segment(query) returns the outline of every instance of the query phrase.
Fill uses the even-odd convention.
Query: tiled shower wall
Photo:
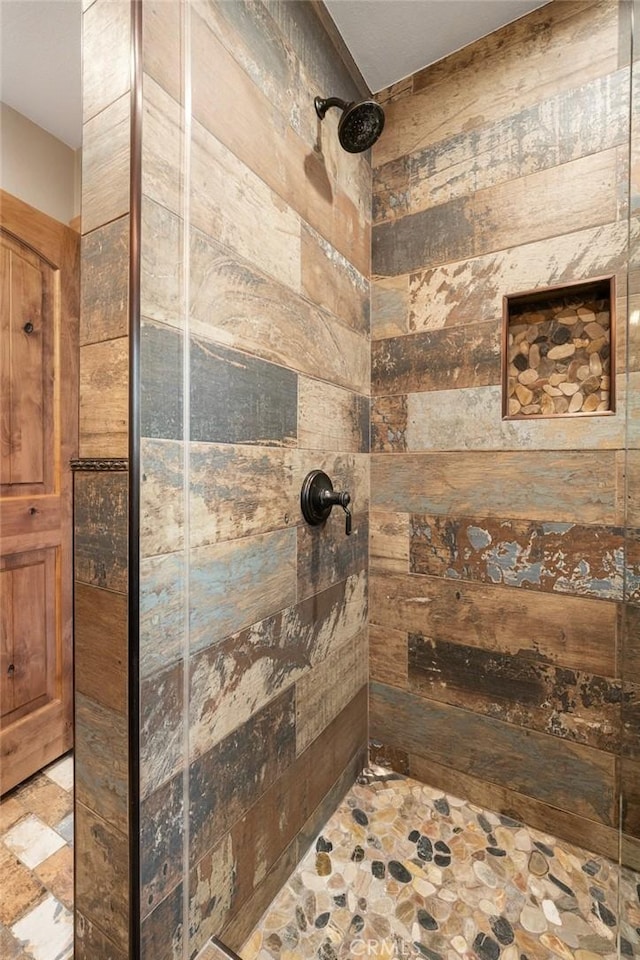
[[[367,710],[366,623],[368,519],[369,274],[371,173],[367,157],[346,155],[337,144],[337,116],[319,124],[312,105],[315,94],[355,98],[358,93],[310,3],[144,3],[141,405],[142,409],[141,623],[142,957],[157,960],[192,955],[212,933],[238,946],[365,761]],[[342,512],[334,512],[325,529],[309,529],[301,520],[299,498],[303,478],[313,468],[322,468],[353,496],[354,534],[346,538]]]
[[[626,269],[628,230],[629,4],[583,1],[552,3],[387,90],[387,132],[374,151],[373,287],[372,292],[371,730],[375,755],[431,784],[615,858],[618,850],[619,790],[616,767],[623,752],[621,650],[623,589],[637,590],[637,566],[624,570],[625,420],[628,412],[632,446],[638,421],[638,355],[628,381],[620,376],[616,416],[512,422],[501,421],[500,346],[503,295],[613,273],[618,280],[618,371],[626,370]],[[624,690],[626,717],[633,717],[634,689]],[[629,761],[627,783],[637,770]]]

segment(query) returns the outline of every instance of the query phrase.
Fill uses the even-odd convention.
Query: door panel
[[[6,791],[66,751],[72,744],[72,486],[69,460],[77,451],[77,339],[78,237],[69,229],[0,191],[0,439],[2,467],[0,481],[0,792]]]

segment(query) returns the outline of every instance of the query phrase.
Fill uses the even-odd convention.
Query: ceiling
[[[543,0],[325,0],[327,8],[370,89],[376,92],[543,4]],[[0,99],[74,149],[81,144],[81,0],[0,0]]]
[[[325,4],[370,89],[376,92],[453,52],[544,4],[548,0],[325,0]]]

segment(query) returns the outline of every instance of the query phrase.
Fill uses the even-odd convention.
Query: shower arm
[[[317,96],[314,99],[314,106],[319,119],[323,120],[328,109],[335,106],[343,111],[352,104],[342,99],[334,97],[324,98]]]

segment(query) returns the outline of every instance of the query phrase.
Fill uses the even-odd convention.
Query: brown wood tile
[[[35,868],[35,873],[49,891],[69,909],[73,910],[74,889],[73,872],[73,849],[69,846],[65,846]]]
[[[413,515],[411,521],[410,568],[412,573],[506,585],[519,588],[588,596],[605,600],[623,600],[623,561],[624,534],[622,528],[594,524],[529,522],[492,518],[442,517]]]
[[[490,584],[483,584],[411,575],[382,573],[375,569],[370,578],[370,622],[395,630],[400,627],[410,633],[418,633],[435,641],[465,644],[497,654],[523,655],[530,661],[612,677],[616,676],[616,642],[619,607],[613,603],[566,595],[543,594]]]
[[[123,594],[127,593],[128,478],[127,473],[87,473],[77,473],[75,480],[75,574],[77,580]],[[97,594],[92,602],[99,603]]]
[[[614,757],[604,752],[473,713],[468,710],[428,700],[383,684],[373,683],[371,687],[370,713],[372,738],[401,747],[409,752],[448,766],[455,756],[454,766],[479,779],[484,779],[574,814],[613,827],[617,825],[617,794]],[[430,730],[427,742],[424,736],[424,729]],[[575,788],[576,782],[582,786],[578,794]]]
[[[58,823],[73,810],[73,794],[62,788],[48,777],[43,774],[38,774],[19,788],[19,804],[27,811],[34,814],[42,821],[52,827]]]
[[[34,873],[20,862],[4,845],[0,844],[0,869],[2,877],[3,896],[0,900],[0,923],[10,926],[26,913],[29,909],[46,896],[46,889]]]
[[[615,475],[615,451],[563,451],[561,456],[554,452],[526,451],[476,452],[409,454],[398,457],[375,453],[371,458],[372,508],[382,511],[448,515],[505,517],[552,522],[575,522],[613,525],[621,522],[616,488],[612,480]],[[522,476],[527,476],[527,493],[523,495]]]

